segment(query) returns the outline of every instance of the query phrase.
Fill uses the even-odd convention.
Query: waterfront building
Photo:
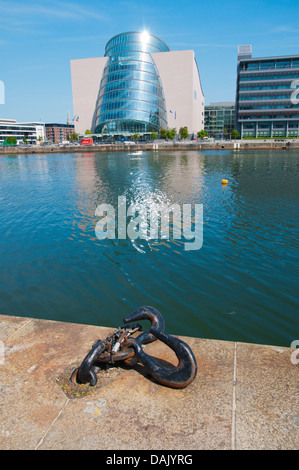
[[[299,87],[299,55],[252,58],[252,49],[250,45],[238,47],[237,83],[236,90],[236,125],[242,138],[249,137],[271,138],[276,137],[299,137],[299,90],[295,92]]]
[[[109,135],[148,134],[154,131],[158,132],[162,128],[175,128],[178,132],[180,127],[187,126],[189,133],[194,133],[204,129],[204,99],[196,59],[193,51],[170,51],[167,45],[160,39],[146,32],[129,32],[114,36],[106,45],[104,57],[72,60],[71,65],[73,103],[76,132],[83,134],[87,128],[99,135]]]
[[[44,123],[38,122],[18,122],[13,119],[8,119],[0,118],[0,143],[2,143],[9,137],[15,137],[18,143],[23,143],[26,138],[27,143],[34,144],[40,140],[44,140],[45,136],[45,127]]]
[[[209,137],[222,138],[230,138],[232,132],[235,127],[235,102],[216,102],[205,106],[205,118],[204,127]]]
[[[53,123],[46,123],[45,126],[45,132],[46,140],[54,143],[58,143],[69,140],[68,139],[69,135],[75,131],[75,127],[74,125],[69,123],[65,124]]]
[[[23,123],[30,126],[35,126],[36,132],[36,141],[39,142],[43,142],[45,139],[45,123],[37,122],[30,122],[26,123]]]

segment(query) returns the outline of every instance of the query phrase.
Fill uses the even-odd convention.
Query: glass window
[[[247,66],[247,69],[248,71],[257,70],[259,69],[259,64],[258,62],[254,62],[254,63],[249,62]]]
[[[275,74],[265,75],[263,76],[259,74],[250,75],[246,76],[240,76],[239,80],[240,82],[255,81],[264,81],[279,80],[294,79],[299,78],[299,74],[294,72],[295,73],[281,74],[279,75]]]
[[[276,63],[276,67],[277,69],[284,68],[289,68],[291,67],[291,63],[289,59],[288,61],[277,61]]]
[[[275,63],[273,62],[261,62],[260,67],[262,69],[271,70],[269,69],[274,69],[275,67]]]

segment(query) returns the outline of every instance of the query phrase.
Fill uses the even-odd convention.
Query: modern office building
[[[252,49],[250,45],[238,47],[237,83],[236,90],[236,125],[242,137],[258,137],[262,138],[283,137],[299,137],[299,89],[299,64],[299,55],[256,58],[252,58]]]
[[[205,106],[205,118],[204,127],[209,137],[224,138],[230,138],[232,132],[235,127],[235,102],[216,102]]]
[[[37,142],[43,142],[45,139],[45,123],[37,122],[29,122],[27,123],[23,123],[23,124],[35,126],[36,132],[36,138]]]
[[[135,133],[147,134],[162,128],[174,128],[178,131],[180,127],[187,126],[190,134],[196,132],[204,128],[204,99],[197,65],[193,51],[170,51],[167,45],[161,40],[146,32],[129,32],[114,36],[106,45],[104,57],[72,60],[71,67],[73,98],[73,106],[76,132],[83,133],[88,129],[100,135],[123,135]]]
[[[36,122],[30,122],[20,123],[15,120],[11,119],[4,119],[0,118],[0,143],[2,143],[9,137],[15,137],[18,143],[23,143],[25,139],[28,143],[35,144],[40,140],[44,140],[45,134],[45,127],[44,123]]]
[[[75,132],[75,126],[72,124],[67,123],[67,124],[50,123],[46,123],[45,126],[45,134],[46,140],[55,143],[59,143],[67,140],[70,134]]]

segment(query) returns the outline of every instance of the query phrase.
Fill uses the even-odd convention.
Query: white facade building
[[[34,122],[32,123],[22,123],[25,125],[31,125],[35,126],[36,132],[37,141],[44,141],[45,139],[45,124],[40,122]]]
[[[32,144],[45,139],[45,127],[44,123],[36,122],[24,122],[22,123],[12,119],[8,119],[0,118],[0,143],[2,143],[9,137],[15,137],[18,144],[23,142],[24,137],[26,138],[27,142]]]
[[[71,63],[72,90],[75,131],[80,134],[84,134],[87,129],[94,131],[95,127],[95,116],[96,104],[100,86],[101,79],[107,59],[106,57],[101,57],[99,58],[93,58],[72,60]]]

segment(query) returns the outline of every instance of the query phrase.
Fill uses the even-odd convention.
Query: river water
[[[298,175],[299,153],[295,151],[188,151],[139,152],[129,151],[120,153],[82,153],[15,155],[1,155],[0,160],[0,219],[1,235],[0,262],[0,314],[22,316],[112,327],[121,326],[123,317],[142,305],[152,305],[164,315],[167,333],[205,338],[288,346],[299,337],[298,292],[298,206],[299,186]],[[111,204],[117,214],[119,196],[124,196],[127,206],[135,204],[151,207],[152,202],[203,207],[203,245],[187,251],[184,238],[164,239],[99,239],[95,231],[101,217],[94,212],[100,204]],[[222,185],[222,179],[227,179],[228,185]]]

